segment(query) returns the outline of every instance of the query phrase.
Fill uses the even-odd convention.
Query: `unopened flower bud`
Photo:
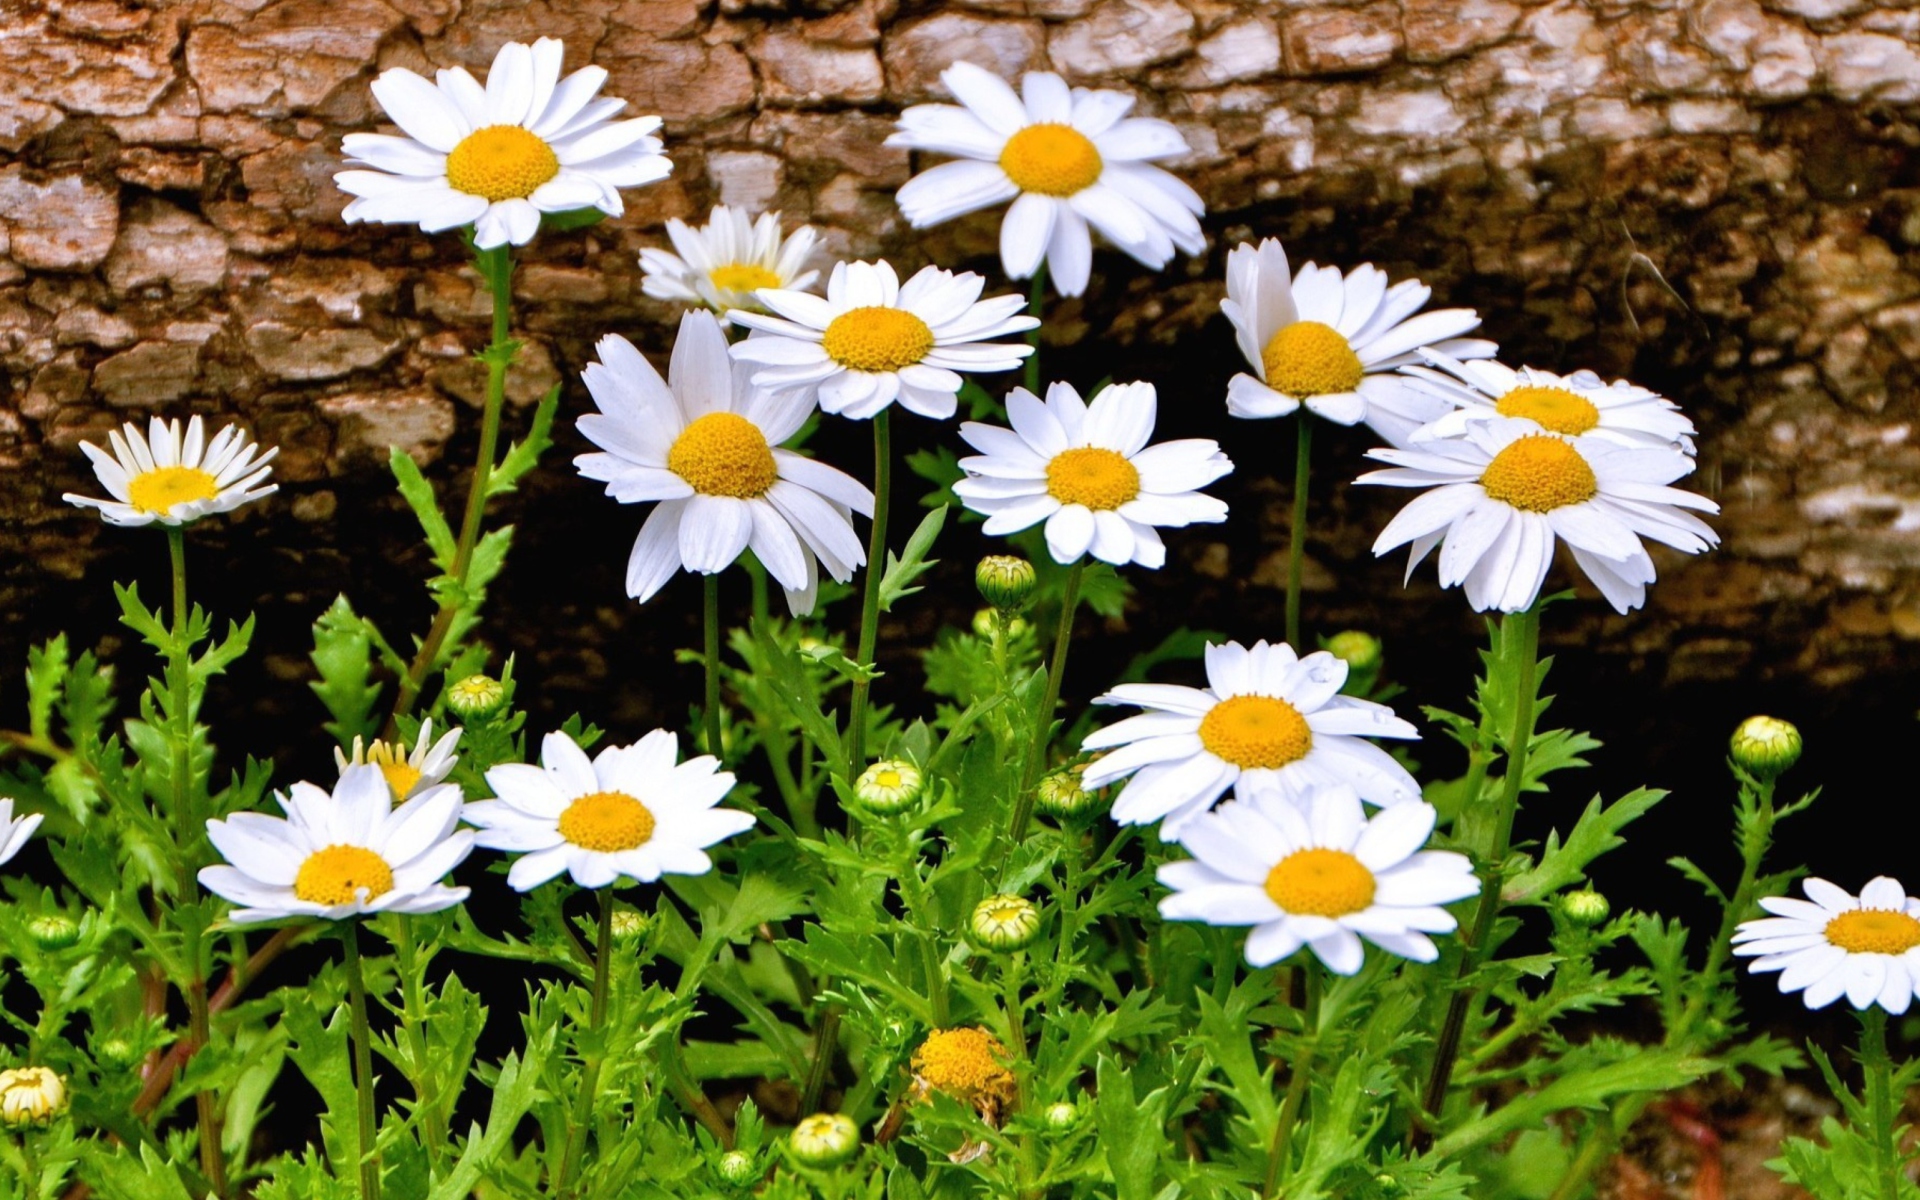
[[[1011,641],[1025,636],[1030,630],[1030,624],[1024,617],[1008,614],[1002,614],[991,608],[984,608],[976,611],[972,620],[972,626],[974,635],[984,640],[991,640],[994,635],[996,622],[1004,618],[1006,637]]]
[[[1015,556],[994,555],[982,558],[976,569],[976,584],[983,599],[1002,612],[1013,613],[1022,611],[1032,602],[1036,581],[1035,569],[1029,560]]]
[[[26,1067],[0,1071],[0,1126],[15,1130],[45,1125],[68,1109],[68,1095],[65,1082],[60,1075],[45,1067]]]
[[[1035,804],[1039,812],[1057,820],[1063,820],[1096,815],[1104,809],[1102,792],[1085,790],[1082,783],[1085,764],[1079,764],[1054,771],[1042,777],[1037,786]]]
[[[851,1118],[839,1113],[820,1113],[802,1119],[790,1133],[788,1145],[794,1160],[805,1167],[830,1168],[850,1160],[858,1151],[860,1144],[859,1130]]]
[[[111,1070],[123,1070],[129,1068],[139,1061],[142,1056],[138,1047],[127,1039],[119,1037],[108,1037],[93,1047],[94,1060],[102,1067]]]
[[[42,951],[52,952],[71,948],[79,942],[81,935],[81,928],[78,922],[66,914],[57,912],[35,916],[27,921],[27,930],[35,945]]]
[[[739,1150],[725,1152],[714,1164],[714,1173],[726,1184],[743,1188],[759,1179],[763,1172],[753,1155]]]
[[[612,935],[616,943],[629,945],[644,938],[652,926],[652,916],[631,907],[618,907],[611,915],[610,924]]]
[[[1730,750],[1734,762],[1748,774],[1761,781],[1770,781],[1785,773],[1798,761],[1803,749],[1802,737],[1797,728],[1789,722],[1766,716],[1753,716],[1742,722],[1731,737]]]
[[[1017,895],[997,894],[982,900],[972,912],[968,930],[971,940],[982,948],[998,951],[1018,950],[1030,945],[1038,937],[1041,921],[1039,911],[1031,901]]]
[[[464,722],[480,721],[495,716],[500,712],[506,701],[506,690],[502,683],[484,674],[473,674],[449,685],[446,696],[447,707]]]
[[[1050,1105],[1044,1110],[1043,1117],[1048,1130],[1058,1133],[1069,1132],[1079,1124],[1082,1115],[1078,1107],[1071,1102],[1061,1101]]]
[[[854,790],[856,800],[863,809],[875,815],[890,815],[904,811],[918,799],[922,790],[923,778],[918,768],[902,760],[882,760],[867,768],[856,780]]]
[[[1352,672],[1377,672],[1382,662],[1383,650],[1381,642],[1372,634],[1358,630],[1347,630],[1334,635],[1325,641],[1325,649],[1336,657],[1346,662]]]
[[[1604,895],[1590,888],[1563,894],[1559,900],[1561,910],[1568,920],[1576,925],[1589,928],[1597,926],[1605,922],[1610,913],[1610,904]]]

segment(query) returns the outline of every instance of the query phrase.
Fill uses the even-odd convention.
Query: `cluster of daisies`
[[[583,376],[596,408],[578,426],[598,449],[575,462],[617,502],[651,504],[629,556],[626,591],[644,602],[680,571],[715,575],[752,552],[802,615],[813,609],[821,573],[843,582],[868,561],[852,518],[874,514],[877,497],[853,477],[787,446],[819,413],[865,422],[900,408],[934,422],[954,418],[965,375],[1019,368],[1038,322],[1020,295],[986,295],[982,276],[927,266],[905,279],[886,261],[816,264],[817,232],[782,229],[779,215],[716,206],[704,227],[669,221],[671,248],[642,252],[646,294],[686,305],[664,377],[626,338],[606,336]],[[1628,383],[1500,365],[1470,308],[1427,309],[1432,289],[1372,267],[1293,266],[1270,239],[1229,253],[1223,309],[1248,364],[1223,397],[1229,415],[1367,424],[1386,444],[1363,483],[1423,489],[1380,534],[1375,553],[1411,546],[1409,571],[1437,547],[1442,586],[1462,586],[1475,609],[1520,612],[1536,603],[1559,546],[1620,612],[1640,605],[1655,574],[1648,539],[1690,554],[1714,545],[1710,501],[1672,486],[1694,469],[1693,424],[1666,398]],[[1087,738],[1086,788],[1122,784],[1112,814],[1122,824],[1152,823],[1194,857],[1162,867],[1167,917],[1248,926],[1247,960],[1266,965],[1306,948],[1337,973],[1358,970],[1365,943],[1424,962],[1455,921],[1443,906],[1480,888],[1465,856],[1425,848],[1437,819],[1409,772],[1371,739],[1417,736],[1388,707],[1341,694],[1348,668],[1335,656],[1264,643],[1208,647],[1205,688],[1128,683],[1098,700],[1141,710]],[[709,757],[678,764],[674,735],[661,731],[592,759],[561,733],[547,737],[540,766],[508,765],[487,773],[495,799],[468,804],[448,779],[457,733],[429,745],[426,728],[413,752],[354,748],[332,792],[302,783],[280,798],[285,817],[243,813],[211,826],[226,861],[201,876],[245,920],[444,908],[465,896],[443,879],[477,845],[518,853],[508,879],[524,890],[567,871],[583,887],[708,868],[704,848],[752,823],[718,804],[733,780]],[[1031,72],[1019,87],[963,62],[941,76],[956,102],[907,108],[888,144],[947,157],[899,190],[900,209],[916,228],[1004,205],[999,257],[1010,280],[1046,274],[1061,295],[1080,295],[1090,282],[1094,234],[1151,269],[1205,248],[1199,196],[1159,165],[1190,149],[1174,124],[1131,115],[1133,97]],[[483,86],[464,70],[384,72],[373,92],[401,133],[349,136],[345,220],[412,223],[429,232],[468,227],[481,250],[528,243],[548,214],[622,211],[621,191],[668,175],[655,117],[617,118],[625,102],[598,97],[607,72],[591,65],[563,77],[559,41],[502,47]],[[1164,529],[1225,521],[1227,505],[1203,491],[1233,468],[1211,439],[1153,440],[1159,401],[1150,383],[1114,382],[1088,398],[1058,382],[1007,395],[1007,426],[964,421],[959,497],[996,537],[1039,527],[1054,560],[1162,567]],[[69,497],[122,524],[178,524],[267,495],[268,460],[235,429],[207,441],[197,419],[112,435],[112,454],[86,446],[111,500]],[[1742,944],[1798,981],[1807,958],[1920,946],[1920,922],[1834,917],[1813,944],[1798,908]],[[1891,996],[1920,978],[1915,965],[1847,978],[1847,995]]]

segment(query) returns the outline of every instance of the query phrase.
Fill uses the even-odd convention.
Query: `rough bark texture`
[[[0,643],[8,654],[104,594],[102,576],[152,568],[147,541],[57,502],[61,490],[93,488],[75,444],[129,418],[194,411],[236,416],[281,448],[275,501],[195,539],[213,555],[252,544],[215,583],[232,611],[261,606],[287,618],[266,640],[270,672],[298,677],[304,624],[348,580],[401,630],[424,625],[418,555],[387,565],[406,543],[382,461],[390,443],[407,447],[451,493],[471,452],[487,298],[453,237],[341,224],[333,185],[342,133],[380,124],[366,84],[384,67],[484,66],[503,40],[564,36],[570,69],[594,60],[613,73],[608,92],[665,117],[674,179],[630,194],[623,219],[538,241],[518,274],[516,324],[528,346],[509,388],[516,410],[579,368],[607,329],[662,348],[673,314],[639,295],[636,250],[660,240],[660,221],[724,200],[823,225],[832,252],[973,265],[993,274],[997,213],[915,235],[891,201],[914,164],[880,144],[900,106],[937,96],[939,69],[963,56],[1010,75],[1035,67],[1138,94],[1141,109],[1178,122],[1196,150],[1179,168],[1207,200],[1214,252],[1155,277],[1103,252],[1089,297],[1051,310],[1055,362],[1155,379],[1184,413],[1169,419],[1237,442],[1236,502],[1263,514],[1259,528],[1181,537],[1175,560],[1201,572],[1203,603],[1232,594],[1274,607],[1284,575],[1282,452],[1260,448],[1285,430],[1215,419],[1233,354],[1217,311],[1223,248],[1251,235],[1283,235],[1301,258],[1375,261],[1482,310],[1512,361],[1631,375],[1680,399],[1702,424],[1700,484],[1726,505],[1722,550],[1669,570],[1646,612],[1618,620],[1591,603],[1561,625],[1671,681],[1790,675],[1830,686],[1920,660],[1920,402],[1920,9],[1863,0],[962,0],[193,0],[0,0]],[[518,505],[525,532],[594,522],[593,563],[523,545],[534,579],[502,601],[529,626],[501,637],[588,684],[609,672],[603,644],[632,619],[617,574],[636,516],[596,496],[556,460]],[[1371,565],[1366,547],[1395,499],[1331,487],[1365,447],[1331,438],[1316,496],[1315,597],[1325,626],[1362,618],[1395,632],[1442,611],[1430,586],[1402,598],[1397,569]],[[598,594],[543,597],[556,569],[590,581]],[[1442,622],[1459,627],[1464,607],[1448,596]]]

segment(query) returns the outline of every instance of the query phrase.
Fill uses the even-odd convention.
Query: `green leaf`
[[[1537,903],[1583,878],[1591,861],[1626,843],[1618,832],[1650,809],[1668,794],[1663,790],[1639,788],[1609,805],[1595,795],[1563,842],[1557,830],[1549,835],[1536,866],[1510,879],[1503,890],[1503,898],[1507,904]]]
[[[539,1081],[557,1037],[557,1026],[546,1026],[533,1031],[520,1055],[509,1054],[502,1063],[490,1090],[490,1107],[484,1131],[476,1122],[452,1171],[429,1192],[428,1200],[467,1200],[495,1162],[512,1147],[515,1130],[539,1096]]]
[[[490,498],[516,490],[517,483],[536,466],[541,455],[552,445],[551,432],[561,393],[561,385],[557,382],[539,402],[535,409],[527,436],[521,441],[510,444],[506,453],[489,477],[487,493]]]
[[[1434,1145],[1435,1154],[1450,1157],[1524,1129],[1543,1127],[1550,1116],[1567,1110],[1597,1108],[1616,1096],[1634,1093],[1657,1093],[1679,1088],[1714,1071],[1716,1064],[1711,1060],[1664,1048],[1634,1047],[1625,1059],[1592,1068],[1573,1070],[1541,1088],[1519,1096],[1491,1112],[1461,1124]]]
[[[542,230],[548,232],[565,232],[592,227],[605,220],[608,214],[597,207],[589,207],[553,212],[542,212],[540,219]]]
[[[313,625],[314,648],[310,656],[319,677],[308,684],[333,718],[323,726],[341,745],[349,745],[355,737],[372,733],[371,714],[381,688],[370,681],[374,643],[365,622],[353,610],[344,593],[337,598]]]
[[[400,446],[390,448],[389,465],[399,490],[420,523],[436,565],[445,573],[452,570],[456,552],[456,539],[438,504],[432,488],[412,458]]]
[[[50,738],[52,713],[61,696],[68,671],[68,649],[65,635],[61,633],[43,645],[29,650],[26,676],[28,691],[29,733],[37,740],[44,742]]]
[[[889,550],[887,565],[879,588],[879,606],[882,611],[891,611],[894,602],[922,590],[913,584],[938,561],[927,557],[944,523],[949,509],[943,505],[928,513],[921,521],[909,539],[903,554],[896,556]]]
[[[1113,1056],[1101,1055],[1097,1065],[1097,1090],[1094,1118],[1117,1200],[1152,1200],[1164,1135],[1163,1128],[1167,1092],[1162,1088],[1136,1101],[1132,1079],[1127,1071]]]

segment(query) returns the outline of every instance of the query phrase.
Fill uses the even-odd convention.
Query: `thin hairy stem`
[[[610,987],[613,901],[612,888],[608,886],[598,891],[599,909],[589,1016],[590,1048],[585,1055],[580,1085],[575,1098],[568,1140],[553,1188],[554,1196],[568,1197],[585,1148],[588,1131],[591,1126],[605,1054],[600,1035],[604,1027]]]
[[[1313,417],[1303,406],[1296,414],[1297,434],[1293,501],[1291,509],[1287,583],[1285,606],[1285,627],[1287,643],[1297,649],[1301,649],[1301,601],[1308,508]]]
[[[856,660],[863,669],[871,670],[877,641],[880,591],[886,566],[888,506],[891,473],[890,418],[892,410],[891,406],[881,410],[873,419],[875,466],[874,509],[868,551],[865,586]],[[858,678],[853,681],[848,734],[846,774],[849,782],[865,768],[865,740],[871,679]]]
[[[703,595],[704,727],[707,753],[717,758],[723,757],[720,699],[720,655],[719,574],[703,575]]]
[[[1045,689],[1022,774],[1015,810],[1009,829],[1009,839],[1016,845],[1024,839],[1031,817],[1035,798],[1034,787],[1046,763],[1054,715],[1061,689],[1086,562],[1084,556],[1069,569],[1064,586],[1061,611]]]
[[[352,1049],[357,1100],[360,1157],[359,1170],[362,1200],[379,1200],[381,1189],[381,1169],[377,1146],[378,1133],[371,1056],[371,1040],[366,986],[358,942],[358,922],[348,922],[343,931],[346,970],[350,994]]]

